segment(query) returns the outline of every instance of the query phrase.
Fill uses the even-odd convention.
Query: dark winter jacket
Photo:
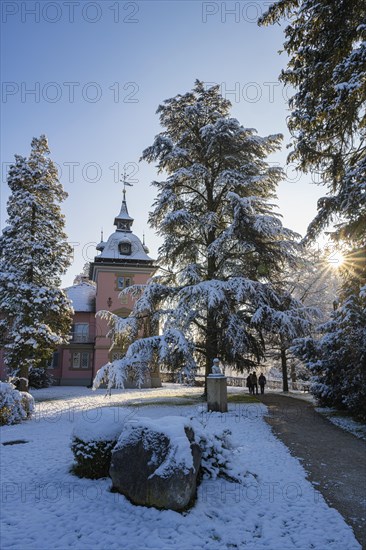
[[[263,387],[266,383],[266,378],[265,376],[261,374],[259,377],[258,381],[259,383],[259,385],[263,385]]]

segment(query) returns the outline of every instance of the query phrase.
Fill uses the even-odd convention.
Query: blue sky
[[[258,28],[255,17],[264,11],[269,2],[140,1],[136,2],[112,1],[90,2],[82,0],[77,2],[57,1],[2,1],[2,51],[1,146],[2,172],[0,201],[1,226],[5,226],[7,197],[6,170],[15,153],[28,155],[32,137],[45,133],[48,137],[53,159],[61,169],[61,180],[69,196],[63,207],[69,241],[74,244],[74,261],[63,282],[68,286],[86,261],[92,259],[95,252],[92,244],[99,241],[101,227],[106,238],[114,229],[113,221],[120,208],[122,188],[118,180],[124,166],[134,173],[135,184],[128,192],[129,212],[135,218],[134,229],[140,237],[145,230],[147,244],[155,258],[159,242],[147,224],[148,212],[154,199],[154,190],[149,183],[157,177],[155,167],[139,161],[142,150],[151,144],[160,127],[155,110],[163,100],[191,89],[196,78],[221,85],[222,91],[233,103],[232,113],[244,126],[257,128],[259,135],[283,133],[285,137],[283,151],[272,157],[271,162],[285,164],[288,143],[286,93],[277,78],[286,61],[286,56],[277,54],[282,47],[284,26]],[[316,200],[325,190],[311,183],[314,178],[309,175],[299,177],[290,165],[287,169],[287,179],[279,186],[278,203],[286,226],[303,234],[316,211]]]

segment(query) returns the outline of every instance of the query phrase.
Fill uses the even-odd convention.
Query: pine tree
[[[359,374],[357,368],[365,368],[364,347],[365,336],[364,319],[366,272],[366,187],[365,183],[366,163],[366,81],[365,77],[366,59],[366,4],[357,0],[341,1],[326,0],[320,3],[313,0],[281,0],[273,4],[261,20],[259,24],[272,24],[287,16],[290,22],[285,31],[286,39],[284,48],[289,56],[288,66],[281,74],[282,81],[296,89],[289,103],[290,109],[289,127],[294,139],[290,159],[296,161],[303,171],[315,170],[321,173],[324,185],[328,187],[328,195],[318,200],[318,214],[309,226],[307,238],[312,241],[333,222],[334,226],[329,233],[332,239],[346,249],[344,266],[341,271],[343,282],[339,308],[331,321],[320,328],[323,337],[319,340],[305,340],[306,353],[298,344],[299,355],[304,357],[316,375],[314,390],[317,396],[331,395],[335,405],[357,403],[364,395],[365,374]],[[320,383],[323,392],[317,391]],[[340,393],[344,385],[344,396]]]
[[[282,169],[268,165],[265,158],[280,147],[281,136],[259,137],[253,129],[244,128],[237,120],[229,116],[230,102],[222,97],[217,86],[206,90],[202,82],[197,81],[193,91],[167,100],[158,109],[163,130],[141,157],[149,162],[157,162],[158,172],[167,175],[165,180],[152,182],[157,189],[157,197],[149,220],[151,225],[163,239],[158,260],[160,271],[145,288],[131,287],[122,293],[133,293],[137,301],[132,315],[124,320],[106,312],[102,313],[113,326],[110,335],[115,339],[122,338],[128,346],[126,357],[99,370],[94,386],[108,380],[109,385],[121,385],[129,367],[142,373],[154,359],[163,367],[181,369],[190,377],[197,367],[203,367],[207,377],[215,357],[241,371],[255,366],[264,356],[265,345],[262,330],[276,330],[285,323],[291,324],[295,318],[295,301],[289,296],[285,312],[280,297],[270,284],[271,277],[280,273],[285,261],[292,261],[297,235],[283,227],[273,204],[276,186],[282,175]],[[135,340],[147,323],[151,336]]]
[[[329,192],[328,196],[319,200],[318,214],[309,229],[309,236],[314,237],[332,221],[339,221],[334,233],[334,238],[350,240],[365,245],[366,209],[365,176],[366,168],[366,116],[365,109],[366,87],[365,71],[366,63],[366,7],[365,3],[354,0],[335,2],[331,0],[320,2],[313,0],[282,0],[273,4],[259,24],[272,24],[280,21],[282,17],[290,16],[290,24],[286,27],[284,48],[289,56],[288,66],[281,74],[280,80],[296,89],[289,102],[290,109],[289,128],[294,139],[290,160],[297,161],[302,171],[315,170],[320,173]]]
[[[65,341],[69,332],[72,315],[72,311],[69,301],[59,287],[61,283],[60,277],[70,264],[71,248],[67,243],[64,231],[64,218],[60,209],[60,204],[67,196],[59,182],[56,166],[48,156],[49,152],[46,136],[42,136],[38,139],[33,138],[29,159],[16,155],[14,164],[10,167],[8,181],[11,192],[7,207],[8,215],[7,225],[0,239],[0,335],[2,344],[5,348],[5,361],[8,371],[12,374],[18,374],[21,379],[21,389],[27,390],[30,369],[45,368],[54,350]]]
[[[86,281],[90,283],[93,282],[89,280],[90,270],[90,262],[86,262],[83,267],[82,271],[80,273],[76,275],[73,281],[73,284],[76,285]]]
[[[300,339],[294,342],[293,350],[307,365],[314,375],[312,388],[312,392],[321,405],[334,407],[347,410],[356,416],[366,419],[366,287],[361,294],[357,292],[357,282],[353,292],[348,285],[346,291],[341,293],[341,299],[340,304],[333,314],[330,320],[318,328],[319,337]]]
[[[275,288],[280,291],[286,301],[286,296],[292,296],[302,304],[302,308],[298,310],[299,318],[299,323],[283,327],[281,331],[272,333],[268,348],[267,357],[271,364],[275,366],[279,363],[279,367],[282,372],[283,386],[283,391],[288,391],[288,379],[290,374],[292,382],[296,382],[298,370],[307,380],[311,374],[310,370],[295,356],[292,350],[293,341],[298,338],[314,336],[319,322],[323,323],[329,320],[333,309],[333,305],[336,299],[340,284],[338,270],[333,267],[329,260],[329,253],[321,250],[302,246],[295,265],[289,265],[285,267],[278,281],[273,281]]]

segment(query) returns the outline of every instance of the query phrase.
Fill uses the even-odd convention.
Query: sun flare
[[[336,269],[341,267],[344,263],[345,259],[341,251],[334,251],[329,254],[329,255],[327,259],[328,264],[332,267]]]

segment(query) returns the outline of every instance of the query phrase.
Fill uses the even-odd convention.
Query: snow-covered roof
[[[125,220],[133,222],[135,220],[128,214],[127,204],[125,200],[122,203],[122,204],[120,212],[116,218],[117,219]]]
[[[69,287],[64,290],[66,294],[71,301],[75,312],[95,312],[95,305],[96,287],[94,284],[86,282],[82,282],[80,283]]]
[[[129,215],[126,201],[125,190],[124,193],[121,209],[114,221],[116,228],[115,232],[108,238],[107,242],[103,240],[95,247],[101,254],[97,256],[96,261],[106,260],[131,262],[135,261],[142,262],[146,261],[150,263],[154,260],[147,255],[148,250],[145,244],[133,233],[131,229],[134,219]],[[119,246],[123,244],[128,245],[127,247]]]
[[[103,249],[98,257],[99,258],[118,260],[141,261],[147,261],[151,262],[152,258],[148,256],[141,241],[136,235],[131,232],[126,231],[116,230],[109,238]],[[131,254],[121,254],[119,248],[119,243],[127,243],[131,244]]]

